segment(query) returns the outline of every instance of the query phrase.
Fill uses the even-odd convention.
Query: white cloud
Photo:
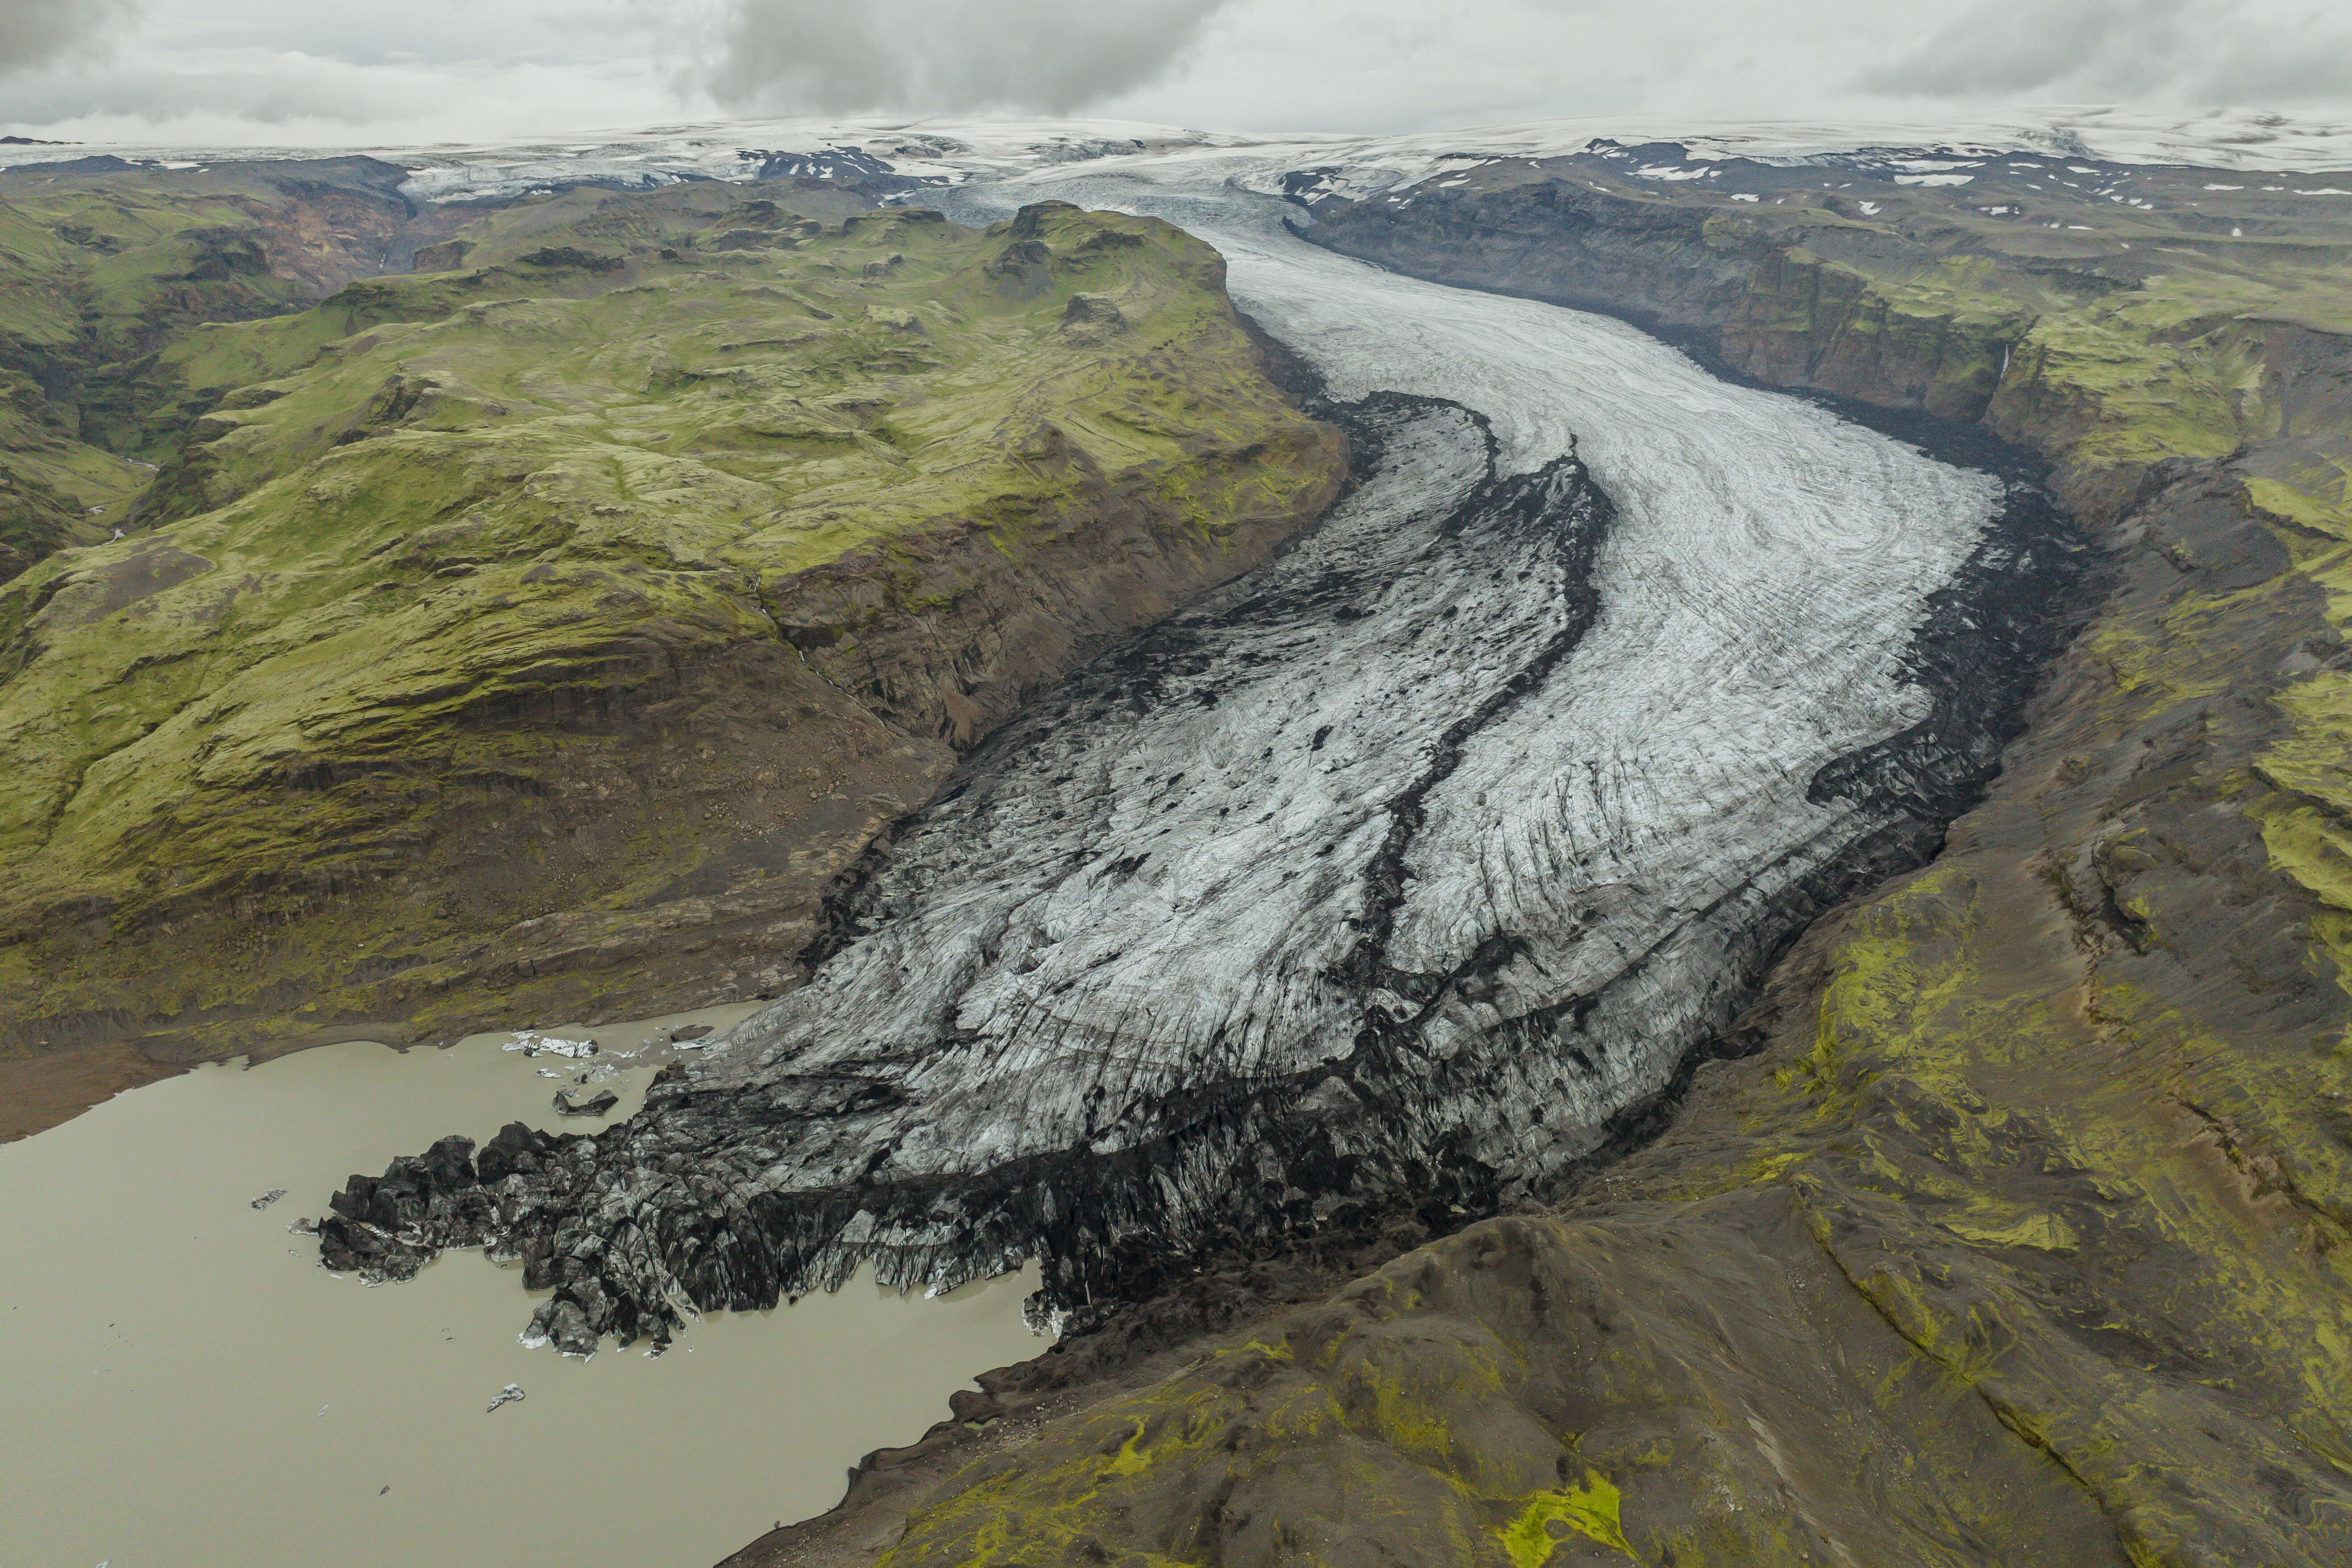
[[[109,117],[169,123],[235,105],[236,117],[274,126],[299,121],[367,126],[418,107],[441,108],[449,84],[392,68],[370,68],[299,54],[255,51],[211,51],[167,64],[149,57],[102,69],[53,74],[13,89],[10,100],[30,119],[56,121],[74,117]]]
[[[7,94],[19,129],[62,141],[224,146],[362,146],[543,136],[586,125],[649,123],[676,116],[677,102],[663,79],[635,65],[609,70],[469,62],[444,67],[398,61],[365,66],[291,52],[221,50],[172,59],[145,55],[98,70],[60,73],[19,84]]]
[[[2352,109],[2345,22],[2308,0],[1980,0],[1958,13],[1860,0],[413,0],[398,7],[322,5],[315,0],[136,0],[0,1],[0,71],[17,62],[0,106],[13,131],[91,139],[355,143],[546,135],[745,110],[944,112],[992,109],[1091,112],[1234,130],[1406,130],[1541,116],[1638,111],[1760,117],[1990,108],[2018,102],[2110,100],[2149,109],[2221,106]]]

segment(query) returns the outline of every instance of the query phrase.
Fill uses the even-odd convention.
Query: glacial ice
[[[1078,673],[984,744],[937,800],[870,855],[813,980],[668,1070],[636,1115],[589,1138],[556,1141],[512,1129],[498,1181],[467,1191],[442,1145],[402,1177],[411,1205],[370,1242],[365,1266],[396,1273],[439,1246],[487,1245],[555,1289],[531,1331],[572,1349],[675,1323],[682,1307],[763,1306],[874,1261],[883,1282],[945,1289],[1042,1254],[1052,1310],[1142,1289],[1199,1250],[1416,1200],[1482,1208],[1546,1193],[1734,1017],[1780,943],[1858,878],[1915,860],[1993,762],[2023,638],[1995,603],[2063,542],[1995,525],[2005,487],[1789,396],[1733,386],[1627,325],[1538,303],[1429,285],[1320,250],[1292,234],[1249,152],[1213,148],[1055,168],[954,197],[961,216],[1048,197],[1161,215],[1222,249],[1236,301],[1318,374],[1334,407],[1378,453],[1367,483],[1293,551]]]

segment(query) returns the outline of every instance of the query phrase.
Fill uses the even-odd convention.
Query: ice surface
[[[1985,541],[2004,487],[1789,396],[1723,384],[1680,353],[1614,320],[1415,280],[1308,245],[1275,196],[1303,143],[1093,135],[1035,152],[1034,132],[928,126],[921,158],[961,181],[925,197],[973,222],[1045,198],[1160,215],[1217,246],[1236,302],[1312,367],[1381,456],[1370,479],[1292,552],[1071,679],[990,741],[940,798],[900,829],[837,910],[844,939],[807,985],[719,1037],[626,1121],[556,1150],[493,1204],[462,1200],[416,1232],[417,1246],[471,1244],[567,1261],[535,1331],[644,1328],[677,1303],[762,1305],[876,1259],[885,1282],[948,1288],[1042,1251],[1052,1307],[1071,1307],[1221,1236],[1432,1194],[1540,1193],[1735,1015],[1776,944],[1896,838],[1914,850],[1937,817],[1874,779],[1872,756],[1930,713],[1914,640]],[[1998,740],[1983,724],[1918,763],[1931,793],[1989,767]],[[1349,142],[1398,179],[1463,139]],[[1948,673],[1990,683],[1992,652]],[[1537,152],[1565,144],[1558,127],[1516,143]]]
[[[331,152],[366,153],[410,169],[405,194],[425,202],[487,197],[590,180],[646,189],[685,179],[751,180],[766,153],[823,155],[845,151],[871,153],[902,176],[951,183],[1004,178],[1041,165],[1187,149],[1250,149],[1268,170],[1333,168],[1331,188],[1355,195],[1381,192],[1503,158],[1540,159],[1589,151],[1601,144],[1682,143],[1695,163],[1739,156],[1783,165],[1872,154],[1906,169],[1924,153],[1950,163],[2022,155],[2303,173],[2352,169],[2352,123],[2237,110],[2160,112],[2084,105],[1940,121],[1858,120],[1718,121],[1681,115],[1634,114],[1542,121],[1402,135],[1292,134],[1243,135],[1113,121],[784,119],[694,123],[548,141],[417,147],[358,145]],[[319,147],[122,144],[0,148],[0,167],[110,154],[179,168],[233,160],[321,156]],[[1651,177],[1691,177],[1683,166],[1651,163]]]

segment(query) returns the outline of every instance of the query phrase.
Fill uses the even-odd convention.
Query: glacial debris
[[[1057,1300],[1134,1283],[1118,1276],[1172,1263],[1192,1239],[1293,1225],[1312,1216],[1296,1191],[1329,1187],[1328,1169],[1362,1165],[1366,1195],[1424,1180],[1442,1192],[1477,1177],[1433,1166],[1412,1147],[1365,1011],[1385,988],[1347,975],[1349,931],[1315,918],[1333,902],[1370,910],[1431,770],[1409,742],[1416,714],[1389,720],[1402,744],[1384,758],[1376,735],[1348,742],[1344,768],[1329,750],[1333,726],[1289,721],[1300,670],[1279,656],[1325,645],[1312,662],[1335,675],[1406,634],[1443,668],[1463,665],[1485,693],[1453,745],[1539,680],[1591,622],[1590,565],[1608,511],[1574,458],[1499,481],[1490,440],[1459,410],[1390,398],[1361,413],[1358,437],[1383,454],[1378,478],[1284,561],[1100,661],[994,740],[958,787],[879,853],[834,915],[820,979],[760,1018],[755,1036],[742,1026],[651,1089],[627,1135],[548,1144],[508,1129],[477,1173],[463,1139],[353,1184],[324,1237],[330,1266],[409,1274],[443,1246],[488,1246],[562,1287],[540,1324],[559,1344],[675,1323],[673,1295],[700,1308],[773,1306],[781,1296],[837,1284],[869,1257],[886,1283],[950,1285],[1002,1270],[1043,1247],[1066,1273]],[[1121,1031],[1086,1020],[1119,931],[1169,942],[1163,862],[1254,877],[1291,908],[1278,927],[1244,901],[1202,914],[1236,922],[1228,943],[1261,941],[1279,931],[1301,945],[1259,963],[1276,983],[1310,994],[1319,1032],[1307,1043],[1283,1039],[1284,1020],[1244,1015],[1231,1031],[1264,1037],[1265,1060],[1221,1083],[1180,1055],[1125,1087],[1123,1107],[1104,1105],[1108,1086],[1046,1069],[1027,1076],[1031,1110],[1022,1142],[1002,1148],[997,1099],[1015,1084],[961,1096],[975,1119],[962,1130],[917,1116],[919,1084],[962,1053],[927,1023],[959,993],[997,982],[985,947],[1003,947],[1006,916],[923,905],[998,870],[1006,850],[1027,874],[1014,899],[1092,902],[1095,939],[1057,956],[1051,932],[1033,927],[1025,963],[996,953],[1045,994],[1094,973],[1090,995],[1057,1007],[1056,1061],[1085,1062]],[[1157,759],[1208,743],[1226,764],[1200,778],[1173,817],[1161,790],[1141,803],[1119,786]],[[716,1214],[621,1196],[648,1163],[693,1177],[674,1189],[681,1199],[719,1180],[740,1195]],[[1230,821],[1270,777],[1289,773],[1297,822],[1254,834]],[[1312,864],[1326,835],[1353,842],[1332,869],[1299,889],[1286,863]],[[1350,1126],[1318,1127],[1334,1102],[1353,1101],[1351,1080],[1384,1101]],[[626,1234],[589,1239],[600,1213],[620,1200],[638,1211]],[[1332,703],[1332,718],[1359,708],[1381,688],[1360,686]],[[963,1145],[980,1158],[942,1169],[928,1151]],[[1152,1167],[1186,1172],[1178,1187],[1135,1182]],[[875,977],[929,963],[877,993]]]
[[[1619,910],[1647,951],[1593,940],[1608,905],[1570,899],[1526,868],[1449,889],[1450,955],[1433,957],[1426,835],[1452,811],[1487,805],[1497,832],[1527,808],[1514,769],[1579,767],[1574,722],[1560,713],[1577,658],[1593,656],[1615,510],[1575,456],[1510,476],[1482,418],[1431,400],[1382,395],[1343,413],[1374,465],[1364,487],[1291,553],[1092,664],[990,740],[932,805],[877,847],[830,910],[812,982],[655,1084],[643,1112],[595,1137],[541,1146],[472,1183],[446,1151],[346,1188],[322,1241],[329,1265],[398,1278],[444,1247],[483,1246],[555,1289],[532,1331],[568,1349],[675,1328],[681,1309],[762,1308],[873,1263],[884,1282],[943,1289],[1043,1257],[1045,1310],[1087,1313],[1159,1287],[1206,1247],[1255,1245],[1415,1203],[1473,1215],[1546,1192],[1608,1139],[1612,1120],[1720,1030],[1780,942],[1844,889],[1922,857],[1939,822],[1986,777],[2021,689],[2064,630],[2081,548],[2028,482],[1930,607],[1906,656],[1906,684],[1934,695],[1917,724],[1819,768],[1810,796],[1820,825],[1785,848],[1759,851],[1704,906]],[[1513,721],[1529,738],[1496,745]]]

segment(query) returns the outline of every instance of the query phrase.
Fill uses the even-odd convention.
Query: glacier
[[[1470,1215],[1556,1194],[1730,1032],[1770,960],[1824,907],[1927,856],[1993,770],[2034,671],[2055,646],[2089,552],[2027,473],[1958,467],[1803,398],[1728,384],[1677,350],[1610,318],[1414,280],[1315,247],[1275,195],[1285,162],[1228,140],[995,169],[921,198],[976,222],[1047,199],[1165,216],[1218,247],[1234,300],[1313,374],[1318,409],[1355,434],[1364,482],[1295,549],[1081,669],[982,744],[938,798],[877,846],[837,899],[812,980],[666,1071],[635,1117],[586,1138],[508,1129],[479,1150],[460,1137],[341,1193],[321,1237],[329,1265],[400,1278],[446,1247],[482,1246],[551,1289],[531,1331],[570,1349],[671,1330],[695,1310],[763,1308],[874,1263],[884,1282],[940,1289],[1042,1259],[1041,1311],[1093,1310],[1163,1287],[1208,1249],[1258,1247],[1405,1205]]]

